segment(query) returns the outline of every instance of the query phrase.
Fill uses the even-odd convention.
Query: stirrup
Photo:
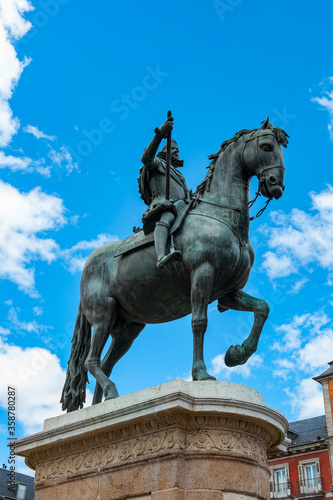
[[[181,261],[182,259],[182,253],[178,250],[173,250],[167,255],[160,258],[157,262],[156,266],[158,269],[162,268],[166,265],[172,262],[177,261]]]

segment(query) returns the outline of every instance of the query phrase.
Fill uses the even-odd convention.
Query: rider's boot
[[[182,260],[182,255],[180,251],[172,247],[170,253],[166,255],[166,246],[169,234],[170,228],[170,224],[166,221],[161,220],[156,223],[154,234],[155,247],[157,258],[157,262],[156,267],[159,269],[172,262]]]

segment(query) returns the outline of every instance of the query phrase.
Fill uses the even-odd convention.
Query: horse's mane
[[[207,190],[209,191],[211,181],[216,163],[217,160],[220,156],[230,144],[236,142],[240,138],[247,134],[250,134],[260,129],[242,129],[235,134],[232,138],[226,140],[222,143],[218,152],[208,156],[208,159],[212,160],[210,164],[206,167],[209,169],[203,181],[197,186],[194,196],[198,198],[200,196]],[[272,130],[277,140],[285,147],[287,147],[288,141],[287,137],[289,137],[287,133],[282,129],[278,127],[273,126],[272,124],[268,123],[266,128]]]

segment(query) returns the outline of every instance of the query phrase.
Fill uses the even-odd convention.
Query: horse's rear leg
[[[204,362],[204,355],[203,351],[204,337],[207,327],[208,320],[207,317],[207,310],[214,280],[214,270],[209,263],[204,263],[194,271],[192,276],[191,293],[192,317],[193,347],[193,356],[192,377],[194,381],[199,380],[215,380],[215,378],[207,373],[206,366]]]
[[[231,346],[226,353],[225,358],[226,365],[231,367],[245,363],[254,352],[256,351],[258,343],[264,324],[269,314],[269,306],[267,302],[261,299],[256,298],[249,295],[242,290],[239,290],[235,293],[224,297],[218,301],[220,309],[226,308],[241,311],[249,311],[254,313],[254,323],[249,336],[245,340],[242,345]]]
[[[113,368],[118,361],[129,349],[135,339],[144,328],[146,324],[132,323],[125,326],[120,330],[117,333],[113,338],[110,346],[101,364],[101,368],[107,377],[110,377]],[[96,385],[92,404],[100,403],[102,399],[103,393],[101,386],[97,383]],[[105,399],[110,399],[114,396],[110,395]]]
[[[117,315],[117,302],[111,297],[107,299],[104,305],[94,310],[92,325],[93,327],[93,336],[89,352],[85,362],[85,367],[95,378],[100,385],[103,391],[105,396],[109,398],[118,396],[118,392],[114,383],[110,381],[101,368],[101,355],[111,330],[114,325]]]

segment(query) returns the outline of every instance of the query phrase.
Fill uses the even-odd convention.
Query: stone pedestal
[[[224,382],[189,382],[178,380],[147,389],[45,421],[43,432],[18,440],[16,444],[16,454],[26,457],[27,466],[36,470],[35,485],[35,500],[238,500],[269,499],[269,471],[267,467],[267,452],[280,445],[287,429],[287,420],[278,412],[264,405],[262,396],[257,392],[245,386]]]

